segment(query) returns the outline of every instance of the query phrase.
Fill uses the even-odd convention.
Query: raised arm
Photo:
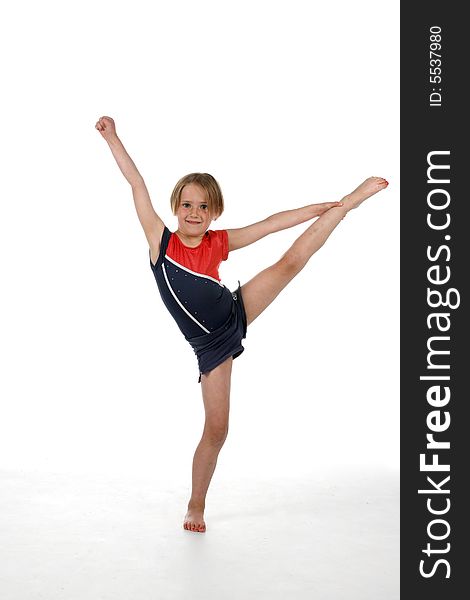
[[[240,228],[227,230],[229,246],[229,252],[246,246],[255,242],[269,234],[289,228],[319,216],[331,208],[342,205],[342,202],[327,202],[329,203],[313,204],[299,208],[280,212],[272,215],[263,220],[248,226]]]
[[[98,121],[95,126],[102,136],[107,142],[116,161],[122,173],[131,186],[133,195],[134,202],[138,217],[143,229],[153,256],[158,256],[161,238],[164,228],[164,223],[154,210],[146,185],[142,176],[117,135],[114,120],[110,117],[103,116]]]

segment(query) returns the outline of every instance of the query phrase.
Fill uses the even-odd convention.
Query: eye
[[[189,208],[190,206],[190,204],[186,202],[184,202],[183,204],[182,202],[182,207],[185,208]]]
[[[207,210],[208,209],[208,205],[204,204],[202,204],[201,207],[203,210]]]

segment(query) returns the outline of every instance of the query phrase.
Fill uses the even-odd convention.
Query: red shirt
[[[175,232],[172,233],[168,244],[166,255],[171,259],[183,267],[197,274],[210,277],[220,282],[220,279],[218,270],[221,262],[228,258],[228,234],[226,230],[207,230],[200,244],[195,247],[191,247],[187,246],[183,243]]]

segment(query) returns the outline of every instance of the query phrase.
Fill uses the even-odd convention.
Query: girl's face
[[[209,212],[205,191],[198,184],[188,184],[182,189],[180,204],[176,212],[178,220],[178,228],[181,233],[190,236],[197,236],[205,233],[209,227],[213,219]]]

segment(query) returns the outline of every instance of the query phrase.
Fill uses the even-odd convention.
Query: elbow
[[[133,191],[143,187],[146,188],[146,185],[143,177],[139,174],[131,178],[129,182]]]
[[[265,231],[264,235],[267,235],[275,232],[279,230],[280,229],[278,220],[276,214],[268,216],[263,222]]]

